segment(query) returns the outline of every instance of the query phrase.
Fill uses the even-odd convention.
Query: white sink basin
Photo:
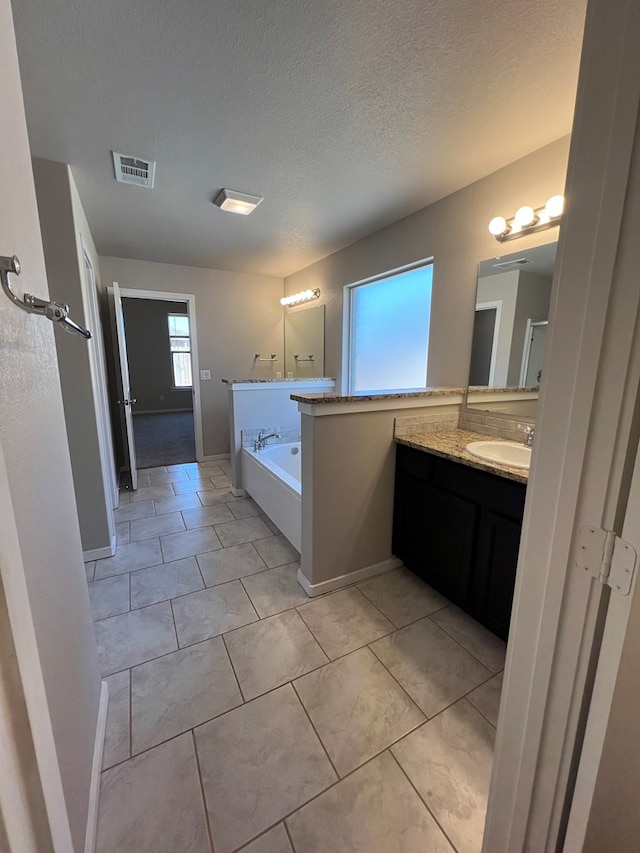
[[[513,442],[481,441],[472,442],[466,446],[466,450],[472,455],[485,460],[510,467],[516,468],[529,469],[531,456],[531,448]]]

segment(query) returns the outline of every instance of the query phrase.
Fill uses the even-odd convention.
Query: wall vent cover
[[[515,259],[498,263],[491,265],[495,268],[515,268],[530,264],[532,262],[526,258],[518,258],[520,259]]]
[[[149,188],[153,188],[154,184],[155,170],[155,161],[150,161],[145,159],[122,154],[112,151],[116,180],[119,182],[136,186]]]

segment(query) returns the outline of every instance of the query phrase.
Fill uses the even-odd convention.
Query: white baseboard
[[[112,536],[110,545],[100,548],[88,550],[83,552],[83,558],[84,562],[96,560],[114,556],[116,552],[117,540],[116,532]]]
[[[358,569],[353,572],[338,576],[312,585],[300,567],[297,572],[297,580],[309,597],[313,597],[346,587],[371,577],[401,566],[403,562],[394,556],[384,561]]]
[[[101,684],[101,690],[99,707],[97,719],[90,787],[84,850],[84,853],[95,853],[98,820],[100,785],[106,731],[106,727],[109,697],[109,692],[107,682],[103,680]]]
[[[198,459],[199,462],[218,461],[228,459],[230,459],[230,453],[224,453],[226,454],[205,455]]]
[[[238,489],[232,486],[230,490],[235,497],[245,497],[247,493],[244,489]]]

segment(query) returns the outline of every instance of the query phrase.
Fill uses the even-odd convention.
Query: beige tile
[[[130,522],[130,542],[139,541],[173,533],[184,531],[185,527],[182,516],[180,512],[177,512],[169,514],[134,520]]]
[[[131,502],[131,492],[123,489],[118,492],[118,506],[123,506]]]
[[[167,466],[155,466],[142,469],[138,469],[138,477],[145,476],[151,476],[152,474],[163,473],[167,472]]]
[[[97,853],[189,853],[211,853],[193,743],[192,734],[185,734],[104,772],[102,776],[98,826]]]
[[[394,754],[443,829],[459,853],[477,853],[481,848],[492,764],[495,729],[463,699],[411,734],[391,749]]]
[[[164,560],[168,562],[189,556],[193,556],[220,549],[222,545],[213,528],[204,528],[160,537]]]
[[[357,585],[359,590],[397,627],[402,627],[446,606],[450,602],[405,567],[398,569],[373,578]]]
[[[374,641],[392,631],[394,627],[356,588],[350,588],[329,595],[301,606],[298,611],[329,657],[333,659]]]
[[[120,545],[129,544],[130,540],[130,522],[124,521],[125,522],[120,522],[115,525],[116,537],[116,542],[118,548]]]
[[[294,562],[299,561],[300,555],[287,539],[282,535],[273,535],[256,544],[256,548],[268,566],[273,568]]]
[[[261,618],[264,618],[309,602],[309,598],[297,581],[298,562],[270,570],[244,578],[242,582]]]
[[[91,608],[94,621],[127,612],[130,608],[129,591],[129,573],[118,575],[94,582],[88,585]]]
[[[139,487],[136,491],[131,493],[131,503],[156,499],[173,496],[175,494],[171,485],[171,484],[143,487]]]
[[[168,484],[188,479],[187,473],[183,471],[168,471],[162,472],[151,473],[149,476],[150,485],[161,485]]]
[[[327,663],[328,659],[296,611],[291,610],[286,612],[238,629],[225,635],[225,642],[245,699],[251,699]]]
[[[106,769],[127,759],[130,755],[130,674],[127,670],[105,678],[109,691],[109,701],[107,717],[102,769]]]
[[[155,513],[152,500],[147,500],[134,503],[128,503],[120,506],[114,512],[114,520],[116,523],[124,521],[128,521],[145,517],[153,516]]]
[[[239,519],[256,516],[260,515],[261,511],[260,507],[250,498],[246,498],[235,501],[229,507],[229,508],[235,518]]]
[[[294,686],[314,725],[338,773],[344,776],[424,722],[425,717],[404,691],[389,674],[370,650],[365,648],[354,652],[297,680]]]
[[[433,818],[391,755],[386,752],[365,765],[302,808],[286,820],[295,849],[301,853],[396,853],[455,853]]]
[[[499,673],[487,682],[466,696],[467,700],[495,726],[497,726],[502,691],[503,679],[503,673]]]
[[[194,529],[209,526],[215,524],[234,520],[234,517],[225,503],[204,507],[200,507],[183,511],[182,515],[187,529]]]
[[[210,479],[216,489],[220,489],[229,490],[232,484],[229,476],[219,477],[212,476]]]
[[[154,500],[155,511],[156,515],[163,515],[201,506],[197,493],[187,493]]]
[[[86,578],[88,582],[92,582],[94,579],[95,569],[96,565],[96,561],[89,561],[84,564],[85,570]]]
[[[197,480],[183,480],[173,483],[172,486],[176,495],[182,494],[193,493],[202,491],[215,490],[213,483],[207,479],[201,479]]]
[[[211,490],[207,490],[205,491],[199,490],[198,494],[202,505],[207,506],[215,504],[232,502],[238,499],[228,490],[216,490],[214,486]]]
[[[138,472],[137,488],[146,488],[151,486],[150,475],[141,471]],[[127,490],[127,495],[128,493],[129,499],[134,492],[131,490]]]
[[[170,603],[164,602],[146,608],[111,617],[105,620],[94,623],[99,661],[103,675],[120,671],[178,649]]]
[[[177,598],[172,603],[177,633],[180,647],[184,647],[248,624],[257,620],[257,616],[245,591],[238,580]]]
[[[96,580],[111,576],[162,563],[162,553],[159,540],[156,538],[123,545],[118,547],[115,556],[97,561],[95,576]]]
[[[504,669],[506,654],[506,644],[474,619],[453,605],[433,614],[430,618],[494,673],[498,672]]]
[[[260,518],[261,517],[265,522],[271,531],[276,535],[283,535],[279,529],[271,519],[265,514],[261,514]]]
[[[213,477],[211,476],[222,477],[228,474],[228,471],[224,470],[220,462],[202,462],[198,464],[198,470],[201,472],[199,476]]]
[[[222,638],[218,637],[132,668],[131,675],[132,746],[135,754],[207,721],[241,704],[242,698]]]
[[[272,533],[265,523],[259,518],[249,518],[216,525],[216,531],[223,545],[227,547],[257,540],[267,537],[272,537]]]
[[[229,853],[274,824],[334,782],[336,776],[308,719],[291,686],[286,685],[195,729],[195,736],[206,802],[211,819],[215,853]]]
[[[241,853],[294,853],[290,843],[283,823],[281,823],[276,826],[242,849]]]
[[[215,488],[211,481],[208,473],[199,469],[197,472],[188,472],[189,481],[198,484],[202,483],[202,490],[207,490],[210,486]]]
[[[267,568],[251,542],[199,555],[197,560],[207,586],[212,586],[259,572],[264,572]]]
[[[375,642],[371,646],[372,650],[428,717],[433,716],[489,678],[489,671],[427,617],[402,629],[391,635]]]
[[[194,557],[189,557],[184,559],[133,572],[131,576],[131,608],[136,609],[196,591],[205,588],[198,566]]]

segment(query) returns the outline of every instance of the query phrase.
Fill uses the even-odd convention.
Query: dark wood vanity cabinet
[[[406,566],[500,637],[506,639],[508,634],[526,489],[524,484],[466,466],[420,450],[397,445],[393,537],[393,552]]]

